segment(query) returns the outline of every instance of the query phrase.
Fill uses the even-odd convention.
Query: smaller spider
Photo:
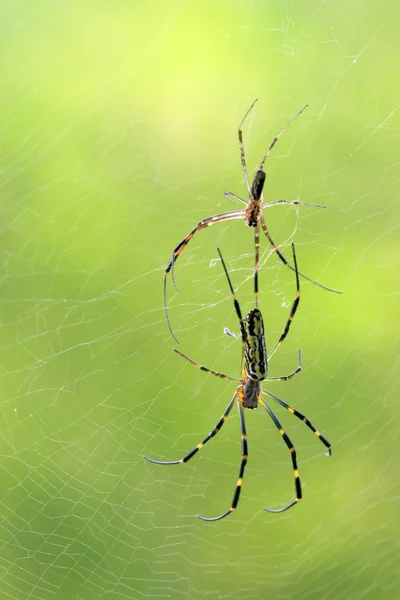
[[[176,261],[196,232],[216,224],[236,220],[244,220],[247,226],[254,228],[255,262],[254,293],[255,291],[256,308],[258,304],[258,283],[260,226],[280,261],[294,272],[294,267],[288,262],[273,240],[271,236],[264,217],[264,210],[275,205],[294,205],[311,206],[321,208],[327,207],[317,204],[311,204],[297,200],[277,200],[270,202],[264,202],[263,190],[266,179],[266,173],[264,169],[265,162],[278,140],[287,129],[303,112],[307,108],[306,104],[285,126],[274,138],[270,144],[267,151],[263,157],[250,186],[248,176],[243,142],[242,127],[257,100],[257,98],[252,104],[241,121],[238,131],[242,168],[248,195],[248,201],[229,191],[223,193],[228,199],[233,198],[245,205],[243,209],[230,211],[205,218],[198,223],[179,243],[173,251],[171,259],[164,273],[164,309],[169,330],[175,341],[179,343],[179,341],[174,333],[169,319],[167,303],[167,278],[170,271],[172,272],[172,281],[175,287],[179,291],[174,278],[174,266]],[[299,272],[299,275],[318,286],[328,291],[341,294],[341,292],[328,287]]]
[[[228,281],[235,309],[239,322],[242,341],[242,378],[238,379],[232,377],[210,369],[197,363],[187,356],[175,349],[174,351],[202,371],[223,379],[233,380],[239,384],[234,393],[224,413],[212,431],[195,447],[180,460],[172,461],[159,461],[143,456],[148,462],[165,465],[185,464],[212,438],[218,433],[228,416],[236,399],[240,419],[242,447],[242,458],[237,482],[230,508],[217,517],[209,518],[198,515],[203,521],[216,521],[222,519],[235,510],[238,504],[242,486],[244,473],[248,458],[248,447],[245,420],[244,409],[256,409],[259,403],[264,407],[277,428],[290,452],[294,475],[296,499],[280,509],[263,509],[269,512],[279,513],[287,510],[300,501],[302,497],[302,491],[298,468],[295,448],[272,410],[263,398],[263,394],[269,397],[305,423],[328,449],[327,455],[331,456],[331,444],[320,433],[305,416],[270,392],[261,388],[261,382],[287,381],[301,371],[301,354],[299,349],[297,368],[289,375],[277,377],[268,377],[268,361],[286,337],[300,301],[300,291],[299,276],[294,245],[292,243],[292,249],[296,282],[296,293],[286,325],[278,341],[269,355],[267,353],[265,339],[263,319],[261,312],[258,308],[254,308],[243,318],[226,266],[219,248],[217,249]]]

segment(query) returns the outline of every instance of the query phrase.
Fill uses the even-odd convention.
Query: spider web
[[[40,2],[13,1],[1,6],[0,37],[3,61],[1,104],[2,251],[1,555],[1,597],[17,599],[231,598],[237,600],[262,598],[374,600],[398,598],[398,431],[399,411],[398,240],[400,152],[398,2],[270,2],[170,3]],[[239,158],[236,126],[255,97],[261,98],[245,125],[244,138],[250,178],[273,136],[307,102],[309,107],[284,135],[267,161],[266,200],[294,199],[327,205],[327,209],[276,207],[265,211],[270,232],[288,259],[294,239],[301,272],[344,292],[338,297],[302,280],[300,305],[288,338],[270,362],[271,377],[289,373],[296,367],[298,347],[302,350],[303,372],[289,382],[270,384],[270,390],[308,416],[333,444],[332,459],[303,423],[273,406],[297,450],[304,501],[283,515],[266,514],[263,507],[279,508],[295,498],[290,456],[271,420],[260,410],[246,413],[250,455],[237,512],[217,524],[200,522],[195,515],[216,516],[230,506],[240,461],[239,422],[234,410],[219,435],[183,468],[146,464],[143,453],[160,460],[180,459],[214,426],[231,398],[235,384],[205,375],[175,355],[162,310],[162,274],[174,246],[202,217],[233,209],[221,193],[228,189],[246,198]],[[183,352],[202,364],[237,377],[240,373],[240,340],[224,334],[224,327],[237,336],[238,324],[216,249],[221,247],[244,313],[252,307],[253,232],[237,221],[199,232],[176,263],[177,294],[169,282],[170,316]],[[295,294],[294,276],[278,260],[261,237],[260,298],[270,350],[281,333]]]

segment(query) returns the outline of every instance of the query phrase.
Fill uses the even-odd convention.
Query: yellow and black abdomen
[[[248,377],[255,381],[261,381],[267,377],[268,373],[267,352],[266,348],[264,326],[262,315],[260,309],[252,309],[243,319],[244,328],[247,337],[244,356],[245,358],[245,367]]]

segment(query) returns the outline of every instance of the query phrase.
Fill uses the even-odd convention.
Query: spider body
[[[265,379],[268,374],[268,365],[263,318],[260,310],[256,308],[251,310],[243,319],[244,328],[246,333],[246,342],[244,350],[245,370],[249,378],[259,382]]]
[[[174,249],[171,259],[164,272],[164,309],[169,329],[176,342],[179,342],[172,329],[169,318],[167,304],[167,276],[172,271],[172,280],[177,290],[174,278],[174,266],[176,261],[196,232],[216,224],[236,220],[243,220],[247,226],[254,228],[255,264],[254,288],[257,307],[258,304],[258,279],[259,257],[259,244],[260,226],[280,261],[294,272],[294,267],[290,264],[278,248],[270,234],[264,216],[264,209],[277,205],[298,205],[326,208],[318,204],[311,204],[296,200],[277,200],[263,204],[263,190],[266,179],[266,173],[264,169],[264,164],[272,149],[281,136],[291,124],[305,109],[307,105],[296,115],[286,125],[273,139],[256,172],[250,187],[248,178],[242,134],[242,127],[256,100],[246,113],[239,127],[238,131],[242,168],[249,198],[247,202],[235,194],[229,191],[224,193],[225,197],[232,198],[244,204],[245,208],[218,214],[201,220]],[[299,272],[299,275],[322,288],[335,293],[342,293],[325,286]]]
[[[243,212],[244,214],[245,224],[250,227],[259,227],[260,219],[262,215],[262,210],[261,201],[251,201]]]
[[[295,448],[272,410],[262,396],[267,395],[274,401],[306,424],[328,449],[328,454],[331,455],[331,445],[310,422],[307,417],[270,392],[262,388],[261,382],[288,381],[301,371],[301,356],[299,350],[298,367],[288,375],[277,377],[267,377],[268,371],[268,361],[286,337],[297,309],[300,298],[299,276],[294,247],[292,243],[293,260],[296,277],[296,294],[284,330],[268,357],[266,350],[264,327],[261,312],[257,308],[250,310],[243,320],[239,303],[236,296],[223,258],[218,248],[220,257],[229,285],[236,313],[239,321],[242,341],[242,377],[238,379],[210,369],[197,363],[186,355],[175,349],[176,353],[199,369],[216,377],[237,382],[237,386],[231,399],[223,414],[213,429],[208,433],[204,439],[181,459],[172,461],[160,461],[144,457],[148,461],[156,464],[167,465],[184,464],[200,451],[220,430],[227,419],[236,399],[240,422],[241,434],[241,460],[238,477],[231,504],[229,508],[219,516],[210,518],[197,515],[201,519],[207,521],[217,521],[225,517],[234,511],[238,504],[242,487],[245,468],[248,460],[248,445],[245,420],[244,409],[256,409],[259,403],[264,407],[280,434],[290,452],[294,478],[296,499],[280,509],[263,509],[269,512],[284,512],[300,501],[302,497],[302,491],[298,468]]]

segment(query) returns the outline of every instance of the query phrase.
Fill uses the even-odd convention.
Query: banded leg
[[[280,509],[274,509],[264,508],[265,511],[275,513],[280,513],[286,511],[300,501],[302,497],[302,492],[301,485],[297,463],[296,451],[290,439],[285,432],[276,416],[275,415],[268,405],[262,398],[259,398],[259,402],[264,406],[269,415],[276,426],[284,441],[290,451],[294,475],[295,483],[295,487],[296,499],[284,507]]]
[[[244,347],[247,338],[244,327],[242,315],[239,303],[237,299],[226,265],[221,252],[219,248],[217,248],[224,271],[227,278],[232,297],[236,313],[239,321],[242,340],[242,343]]]
[[[264,217],[263,215],[261,218],[261,225],[266,236],[272,247],[278,256],[282,263],[286,265],[290,269],[295,272],[295,269],[286,259],[280,251],[273,240],[267,228]],[[321,288],[333,293],[342,294],[342,292],[326,286],[314,280],[300,272],[299,271],[299,275],[308,281],[316,285]]]
[[[284,329],[278,341],[269,355],[268,360],[272,357],[275,352],[279,347],[286,337],[289,331],[292,322],[298,307],[300,300],[300,289],[299,276],[296,256],[294,243],[292,243],[292,250],[294,263],[295,267],[296,281],[296,295],[292,305],[290,313]]]
[[[267,158],[275,145],[279,139],[282,135],[288,128],[303,112],[308,106],[309,105],[305,105],[285,126],[274,138],[271,143],[269,147],[260,164],[259,170],[264,168],[264,164]]]
[[[200,370],[213,375],[219,378],[232,380],[236,382],[240,380],[210,369],[204,366],[197,363],[187,356],[181,352],[176,349],[174,349],[175,354],[176,353],[192,364]]]
[[[272,377],[268,377],[263,380],[266,383],[276,381],[288,381],[302,370],[301,355],[301,351],[299,348],[298,353],[298,364],[297,368],[288,375],[286,376]]]
[[[258,282],[259,262],[259,233],[260,229],[259,222],[258,220],[255,230],[255,259],[254,282],[254,286],[255,302],[256,308],[258,308],[258,304],[259,286]]]
[[[171,334],[177,343],[179,342],[172,329],[169,318],[167,304],[167,276],[172,269],[172,280],[175,287],[179,292],[174,277],[174,265],[178,257],[182,253],[186,246],[193,237],[197,231],[213,225],[219,223],[237,219],[244,219],[244,211],[242,210],[229,211],[231,212],[222,213],[204,219],[198,223],[176,247],[173,252],[172,257],[164,273],[164,309],[169,329]]]
[[[239,126],[238,133],[240,149],[241,157],[241,163],[247,190],[251,198],[251,193],[249,183],[247,170],[246,166],[244,146],[243,141],[242,128],[245,121],[258,99],[256,99],[247,111],[242,120]]]
[[[258,220],[255,232],[255,237],[256,257],[255,280],[256,307],[258,307],[258,269],[259,245],[259,230],[260,226]],[[262,207],[263,209],[271,206],[278,205],[299,205],[310,206],[320,208],[327,208],[323,205],[306,203],[296,200],[292,201],[286,200],[278,200],[263,205]]]
[[[331,456],[332,452],[331,445],[327,439],[314,427],[307,417],[267,390],[262,389],[262,391],[269,396],[276,402],[280,405],[288,410],[292,414],[305,423],[328,449],[326,456]]]
[[[212,518],[208,518],[198,515],[198,518],[204,521],[217,521],[222,519],[235,510],[238,504],[243,480],[244,472],[248,458],[248,447],[244,413],[243,406],[238,398],[237,404],[240,418],[242,452],[242,456],[237,483],[230,508],[219,516]]]
[[[233,396],[224,413],[212,431],[210,431],[206,437],[194,448],[181,459],[176,461],[158,461],[150,458],[146,456],[142,457],[148,461],[155,464],[167,465],[184,464],[190,460],[197,452],[203,448],[205,444],[217,434],[222,427],[226,420],[232,408],[234,401],[236,397],[237,392],[236,390]]]

